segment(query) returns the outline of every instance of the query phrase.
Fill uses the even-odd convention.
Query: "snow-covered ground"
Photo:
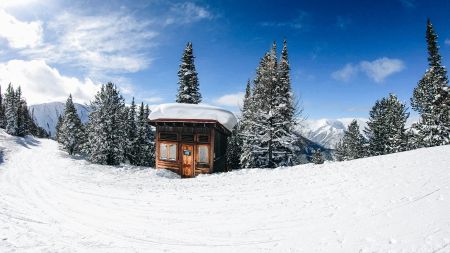
[[[308,165],[270,170],[244,170],[227,173],[202,176],[192,179],[180,179],[170,172],[128,167],[113,167],[94,165],[80,159],[73,159],[57,149],[57,144],[51,140],[27,138],[22,139],[9,136],[0,131],[0,149],[4,149],[4,158],[0,165],[0,252],[379,252],[450,252],[450,145],[358,160],[320,165]]]

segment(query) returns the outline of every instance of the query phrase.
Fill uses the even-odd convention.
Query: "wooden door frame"
[[[184,149],[183,147],[185,146],[192,147],[192,152],[191,156],[192,162],[191,175],[186,176],[189,177],[194,177],[195,175],[195,144],[181,143],[180,147],[181,161],[181,174],[184,178],[185,174],[184,169]]]

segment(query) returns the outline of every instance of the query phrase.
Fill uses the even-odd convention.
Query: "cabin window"
[[[208,164],[209,162],[209,149],[207,145],[199,145],[198,148],[198,162],[201,163]]]
[[[159,159],[161,160],[165,160],[176,161],[177,153],[177,144],[160,143],[160,155]]]
[[[160,133],[159,139],[163,141],[177,141],[177,134],[175,133]]]

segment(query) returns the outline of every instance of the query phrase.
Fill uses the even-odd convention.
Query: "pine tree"
[[[273,167],[272,160],[272,134],[273,116],[271,110],[273,101],[272,96],[273,89],[276,78],[276,59],[272,58],[276,55],[267,52],[264,57],[261,59],[259,67],[257,68],[256,77],[253,84],[252,94],[248,108],[248,124],[243,132],[244,137],[243,152],[241,159],[244,168],[264,168]]]
[[[315,150],[311,158],[311,161],[315,164],[323,164],[325,160],[324,159],[320,150],[321,149],[316,149],[318,150]]]
[[[154,166],[155,162],[155,150],[154,135],[151,127],[148,122],[148,118],[150,111],[147,104],[145,109],[143,103],[140,104],[137,120],[137,132],[136,145],[137,149],[135,150],[136,154],[135,165],[142,166]]]
[[[131,163],[129,164],[136,164],[135,160],[138,154],[137,150],[139,149],[137,142],[136,137],[137,139],[137,127],[136,120],[137,122],[136,111],[136,106],[135,102],[134,97],[133,97],[131,105],[127,111],[127,139],[126,137],[127,145],[125,151],[125,155],[126,159]]]
[[[278,66],[277,80],[274,91],[273,98],[274,101],[273,106],[273,130],[274,128],[273,137],[273,158],[275,167],[280,166],[287,166],[292,165],[292,156],[294,155],[298,148],[295,144],[297,140],[297,137],[294,132],[296,123],[294,118],[295,114],[295,109],[294,100],[290,78],[290,67],[288,57],[287,43],[285,39],[283,46],[280,62]]]
[[[193,54],[192,43],[188,42],[183,54],[181,61],[180,68],[178,72],[179,81],[178,82],[179,85],[178,92],[176,99],[176,103],[183,103],[196,104],[200,103],[202,98],[199,89],[199,84],[196,70],[194,62],[194,58],[195,58]]]
[[[242,151],[242,141],[240,133],[240,125],[239,123],[235,125],[233,129],[230,138],[229,136],[227,141],[228,141],[226,153],[227,162],[227,166],[229,170],[233,170],[240,169],[241,167],[240,158]]]
[[[64,114],[62,117],[62,122],[59,128],[59,132],[58,136],[59,140],[62,145],[63,149],[67,151],[70,155],[81,152],[85,141],[85,136],[84,129],[78,114],[72,100],[72,96],[70,94],[65,105]]]
[[[365,151],[365,140],[364,136],[360,133],[358,124],[356,120],[353,120],[348,127],[348,128],[344,133],[342,140],[337,144],[336,149],[336,153],[339,160],[350,160],[364,157],[366,152]]]
[[[124,161],[124,149],[126,145],[126,122],[124,122],[124,118],[125,107],[124,100],[113,83],[107,83],[106,85],[102,85],[100,92],[96,94],[93,102],[91,102],[91,112],[89,116],[88,131],[88,143],[87,147],[90,160],[94,163],[112,165],[118,165]]]
[[[298,139],[294,132],[295,121],[294,117],[295,113],[295,109],[293,95],[291,89],[289,73],[289,64],[287,56],[287,47],[285,42],[280,63],[278,65],[276,54],[276,43],[274,42],[272,48],[261,60],[256,72],[253,88],[251,93],[251,97],[246,98],[248,105],[243,109],[242,128],[243,143],[242,148],[241,163],[244,168],[270,168],[292,164],[292,157],[297,147],[295,144]]]
[[[439,52],[439,47],[437,43],[438,38],[429,19],[428,18],[427,25],[426,38],[427,42],[429,67],[426,72],[423,78],[419,81],[417,86],[414,90],[411,100],[412,108],[420,114],[421,118],[419,123],[412,125],[417,134],[413,139],[418,143],[414,144],[419,147],[426,147],[449,144],[450,142],[450,91],[446,68],[442,64],[442,58]]]
[[[405,104],[400,102],[395,95],[389,93],[388,97],[377,101],[371,111],[367,128],[364,130],[368,138],[369,150],[369,155],[373,156],[393,153],[406,150],[407,148],[407,138],[405,126],[406,121],[409,115]]]
[[[1,88],[1,84],[0,86],[0,128],[5,128],[6,121],[5,116],[5,110],[4,105],[2,92]]]
[[[17,135],[18,129],[18,105],[16,93],[10,83],[6,91],[5,98],[5,118],[6,122],[5,125],[5,129],[7,133],[13,135]]]
[[[55,129],[56,133],[55,131],[55,137],[57,142],[61,143],[61,138],[60,140],[61,132],[61,128],[63,121],[63,117],[61,114],[59,116],[58,114],[58,118],[57,123]]]

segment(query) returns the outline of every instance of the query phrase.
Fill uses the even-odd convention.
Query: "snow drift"
[[[72,158],[58,149],[53,140],[11,137],[0,130],[0,147],[5,155],[0,167],[0,252],[380,252],[450,252],[450,145],[351,161],[318,165],[310,164],[288,168],[243,170],[203,176],[191,179],[180,179],[173,173],[146,168],[101,166],[91,164],[79,158]]]

